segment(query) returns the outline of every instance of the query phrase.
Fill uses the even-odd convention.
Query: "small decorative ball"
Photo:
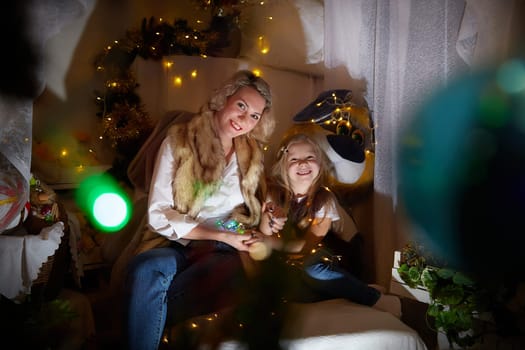
[[[264,260],[269,257],[272,251],[270,247],[266,244],[263,242],[255,242],[250,246],[249,250],[249,254],[252,258],[253,259],[259,261]]]

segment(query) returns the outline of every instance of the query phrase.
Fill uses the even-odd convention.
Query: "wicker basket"
[[[49,280],[49,277],[53,268],[55,258],[55,254],[49,256],[47,261],[46,262],[42,264],[41,268],[37,277],[32,283],[32,286],[42,285],[46,285]]]

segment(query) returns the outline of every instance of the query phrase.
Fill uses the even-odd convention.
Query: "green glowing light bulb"
[[[109,174],[97,174],[87,178],[82,182],[77,190],[76,195],[77,204],[83,211],[92,224],[98,229],[105,232],[114,232],[123,228],[128,222],[131,216],[131,206],[129,198],[126,193],[117,182]]]

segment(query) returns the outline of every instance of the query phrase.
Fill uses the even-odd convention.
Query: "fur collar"
[[[215,191],[220,184],[222,174],[226,164],[222,147],[220,140],[214,128],[214,124],[210,117],[205,115],[195,115],[189,122],[173,125],[168,132],[171,137],[174,155],[176,172],[174,175],[172,187],[175,209],[194,217],[198,214],[205,199]],[[258,191],[263,189],[261,181],[264,181],[263,154],[260,146],[256,140],[247,136],[241,136],[234,139],[235,149],[241,177],[241,190],[246,204],[236,208],[233,217],[237,220],[249,226],[256,225],[260,217],[261,204],[258,198]]]

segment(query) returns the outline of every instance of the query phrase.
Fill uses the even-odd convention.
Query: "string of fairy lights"
[[[139,86],[131,66],[137,56],[147,59],[160,60],[165,56],[177,54],[196,55],[205,55],[207,47],[214,39],[214,34],[195,30],[189,26],[185,20],[177,20],[172,24],[168,23],[161,18],[157,20],[153,17],[148,20],[144,20],[140,29],[127,31],[124,39],[114,41],[112,45],[108,45],[95,59],[96,72],[101,74],[104,81],[104,90],[96,92],[96,102],[100,110],[96,115],[101,118],[102,130],[99,140],[107,139],[117,151],[125,152],[129,144],[133,144],[145,139],[152,129],[152,122],[139,96],[134,90]]]
[[[103,89],[95,91],[95,101],[100,110],[96,113],[100,120],[99,141],[108,143],[120,154],[133,156],[153,129],[153,124],[145,106],[141,102],[140,97],[135,91],[138,86],[132,65],[136,57],[161,61],[165,71],[169,73],[175,63],[173,57],[177,55],[208,57],[208,53],[221,48],[221,34],[210,28],[203,30],[198,30],[189,25],[186,20],[177,19],[171,24],[162,18],[144,19],[140,28],[126,31],[125,37],[106,46],[95,58],[95,69],[103,81]],[[248,6],[264,6],[268,2],[243,0],[233,1],[209,1],[194,1],[199,7],[216,15],[231,17],[232,25],[242,26],[242,9]],[[182,88],[186,79],[197,79],[199,70],[194,68],[185,73],[172,74],[169,80],[173,87]],[[261,54],[267,54],[270,50],[268,40],[261,34],[256,40]],[[261,69],[253,69],[256,75],[262,75]],[[203,21],[197,18],[196,25],[202,25]],[[266,18],[271,22],[273,16]]]
[[[340,135],[348,135],[357,140],[365,144],[365,153],[375,152],[375,132],[377,125],[373,124],[368,107],[357,104],[353,101],[353,95],[350,90],[343,98],[334,93],[316,104],[316,108],[324,108],[325,105],[329,105],[333,111],[326,115],[322,115],[309,121],[314,124],[318,124],[322,123],[326,125],[335,128],[335,134]],[[319,116],[319,113],[314,114]]]
[[[211,31],[200,31],[193,28],[183,19],[170,23],[161,18],[148,20],[144,20],[140,28],[127,31],[125,38],[118,40],[105,47],[102,53],[98,55],[95,61],[96,72],[103,77],[104,85],[102,90],[96,92],[96,102],[99,107],[98,116],[101,122],[101,133],[98,137],[99,141],[109,140],[111,146],[124,153],[133,155],[137,153],[129,148],[140,146],[152,129],[152,123],[146,109],[135,92],[138,85],[131,66],[136,56],[161,61],[164,68],[170,75],[170,83],[173,87],[182,88],[187,79],[196,79],[199,75],[198,69],[192,68],[183,73],[170,74],[175,64],[173,56],[179,54],[198,56],[207,59],[209,49],[217,43],[218,34]],[[221,1],[204,0],[195,2],[205,10],[211,10],[222,16],[234,16],[237,25],[242,26],[241,11],[243,7],[256,5],[263,6],[267,2],[242,0],[234,1],[222,1],[230,6],[221,6]],[[352,102],[351,95],[342,100],[335,95],[321,103],[331,103],[336,108],[323,123],[337,125],[341,130],[345,127],[350,128],[350,117],[359,107]],[[185,331],[198,332],[225,320],[221,312],[190,319],[182,325]],[[256,44],[260,53],[264,55],[270,53],[270,43],[264,35],[258,35]],[[161,338],[164,343],[172,342],[173,338],[166,334]],[[271,318],[277,311],[271,308],[266,310]],[[235,326],[241,330],[245,325],[240,320]],[[264,73],[256,68],[253,73],[259,76]],[[266,19],[270,21],[274,18],[270,16]],[[311,122],[318,123],[318,119]]]
[[[99,108],[97,114],[99,129],[95,139],[100,145],[91,144],[89,135],[73,135],[78,145],[70,141],[57,146],[57,140],[51,145],[46,142],[33,142],[34,154],[44,161],[51,162],[74,169],[75,173],[83,173],[88,166],[99,165],[96,149],[104,149],[105,145],[109,145],[121,154],[133,156],[152,130],[153,123],[140,97],[135,91],[138,85],[132,65],[137,56],[147,59],[162,61],[162,65],[169,76],[169,82],[172,87],[183,88],[187,80],[197,79],[199,73],[196,68],[189,68],[188,72],[173,72],[175,55],[186,55],[199,56],[206,59],[210,50],[217,49],[219,33],[209,30],[198,30],[188,24],[187,20],[177,19],[171,23],[161,18],[143,19],[141,26],[126,31],[124,37],[105,46],[100,53],[95,56],[94,64],[97,77],[102,80],[102,88],[94,91],[96,104]],[[272,1],[236,0],[192,0],[206,14],[211,13],[222,16],[232,16],[233,24],[241,28],[244,24],[243,9],[252,6],[268,6]],[[335,124],[341,133],[348,129],[350,116],[359,112],[361,107],[352,103],[351,97],[342,101],[334,95],[331,100],[324,102],[333,104],[336,108],[324,124]],[[256,47],[261,55],[269,54],[271,46],[268,38],[261,34],[254,38]],[[197,18],[195,27],[200,26],[206,21]],[[265,15],[265,20],[270,24],[274,17]],[[256,75],[264,75],[260,69],[252,69]],[[367,151],[375,149],[373,144]],[[377,126],[372,125],[372,132]]]
[[[98,108],[96,112],[98,132],[94,136],[83,130],[58,135],[54,134],[53,139],[35,139],[33,143],[33,154],[40,159],[44,165],[48,164],[78,174],[84,173],[88,168],[100,164],[97,150],[106,150],[108,146],[114,149],[120,158],[135,154],[153,128],[153,123],[147,110],[136,90],[138,83],[132,66],[137,56],[147,60],[160,61],[170,76],[169,81],[172,87],[183,88],[187,79],[197,79],[199,72],[194,68],[185,73],[173,71],[175,55],[199,56],[205,59],[220,50],[225,43],[221,38],[223,28],[215,28],[208,24],[208,28],[201,30],[195,29],[205,27],[210,21],[209,16],[219,16],[227,21],[228,25],[235,26],[241,29],[247,23],[243,11],[249,7],[266,6],[272,1],[234,0],[192,0],[195,6],[196,14],[201,17],[190,24],[186,19],[176,19],[170,22],[162,18],[144,18],[138,27],[126,30],[123,37],[112,41],[101,50],[94,58],[95,78],[101,82],[101,87],[94,90],[94,102]],[[258,35],[256,44],[263,55],[270,51],[269,40],[263,35]],[[119,168],[125,168],[130,159],[123,159]],[[263,75],[262,70],[254,69],[256,75]],[[267,16],[264,21],[272,21],[273,17]],[[256,8],[252,15],[259,13]]]

